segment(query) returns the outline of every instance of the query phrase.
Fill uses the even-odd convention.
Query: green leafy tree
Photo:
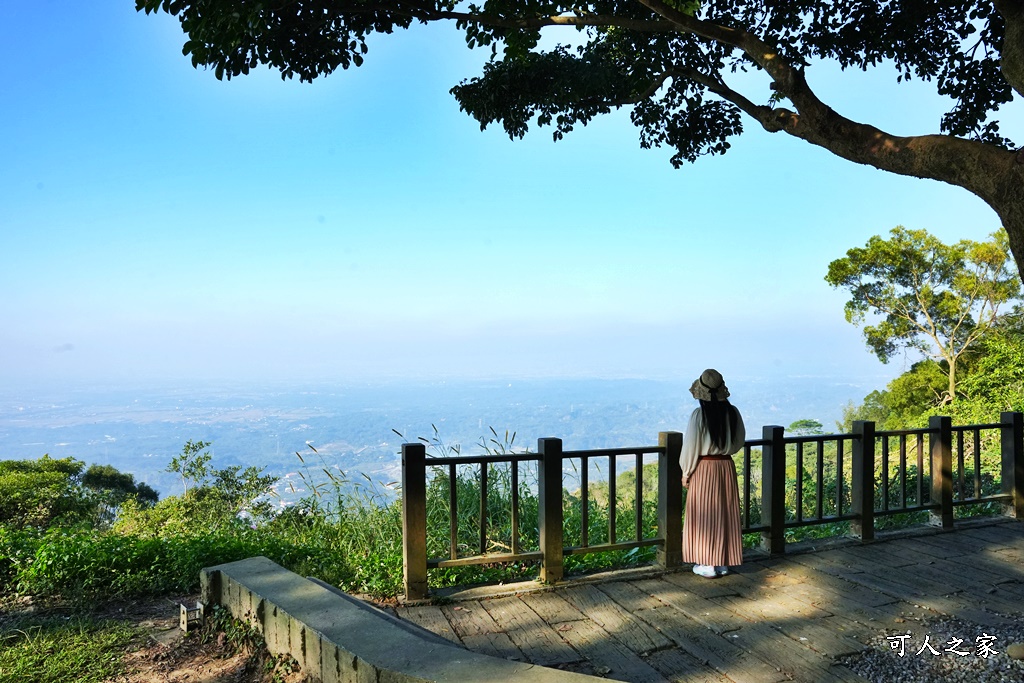
[[[212,458],[211,454],[206,450],[212,442],[194,441],[190,439],[184,445],[181,453],[173,457],[165,471],[180,474],[184,491],[187,496],[190,482],[195,486],[210,475],[209,463]]]
[[[795,421],[789,425],[788,430],[792,435],[801,436],[820,435],[824,433],[822,424],[819,420],[805,418]]]
[[[82,484],[94,490],[106,492],[111,498],[112,503],[116,505],[121,503],[130,496],[136,496],[143,505],[152,505],[158,501],[159,495],[155,490],[143,482],[136,482],[132,474],[119,471],[111,465],[101,465],[93,464],[85,472],[82,477]]]
[[[80,475],[85,463],[71,458],[55,459],[46,455],[36,460],[0,461],[0,523],[17,528],[29,527],[46,528],[55,524],[70,524],[89,519],[95,507],[95,501],[91,499],[90,493],[79,485]]]
[[[927,359],[915,364],[907,371],[890,381],[885,389],[868,394],[861,405],[855,406],[852,402],[844,408],[842,422],[836,423],[840,430],[850,432],[854,420],[865,420],[874,422],[877,429],[893,429],[916,428],[923,426],[929,415],[934,414],[936,409],[943,405],[949,377],[937,362]],[[949,413],[948,407],[943,407],[944,412]]]
[[[891,428],[912,428],[921,427],[929,415],[939,408],[948,413],[947,399],[948,383],[948,376],[942,365],[930,359],[925,359],[915,364],[907,371],[892,380],[887,386],[883,399],[889,411],[889,424]]]
[[[877,429],[886,429],[890,411],[884,400],[886,392],[876,390],[868,394],[860,405],[855,404],[851,399],[843,409],[842,419],[836,422],[836,427],[839,432],[848,433],[852,431],[853,422],[860,420],[874,422]]]
[[[116,508],[130,497],[143,505],[154,503],[159,495],[144,483],[135,483],[133,475],[121,472],[111,466],[92,465],[83,475],[84,463],[71,457],[58,459],[45,455],[36,460],[12,460],[0,461],[0,523],[16,528],[29,527],[45,528],[56,525],[70,525],[80,523],[103,526],[112,521]]]
[[[900,226],[892,229],[890,239],[873,236],[864,248],[849,249],[846,257],[831,262],[825,280],[834,287],[846,289],[851,296],[845,307],[847,321],[862,327],[867,344],[884,364],[899,350],[914,350],[943,364],[948,384],[941,403],[952,401],[956,395],[957,363],[998,321],[1000,307],[1020,296],[1020,282],[1010,269],[1005,232],[996,232],[988,242],[961,241],[949,246],[923,230],[908,230]],[[870,325],[866,320],[869,313],[875,316]]]
[[[960,386],[963,396],[954,407],[954,417],[960,423],[985,423],[997,421],[1001,411],[1024,411],[1024,317],[1019,309],[1002,319],[994,334],[988,335],[980,343],[976,354],[971,360],[968,371]]]
[[[900,175],[933,179],[967,189],[994,209],[1008,231],[1018,266],[1024,272],[1024,175],[1014,143],[1002,136],[994,113],[1024,91],[1024,0],[916,0],[825,2],[818,0],[594,0],[590,2],[511,0],[478,4],[443,0],[292,0],[288,2],[241,2],[237,0],[136,0],[137,10],[174,14],[186,35],[183,50],[195,66],[211,68],[218,79],[235,77],[263,64],[304,81],[364,63],[369,37],[420,23],[450,22],[463,32],[467,46],[490,48],[482,74],[451,88],[461,107],[484,127],[499,122],[511,137],[522,137],[531,125],[552,126],[555,140],[601,114],[627,107],[644,148],[663,145],[673,149],[672,163],[677,166],[707,154],[723,154],[747,122],[806,141],[840,157]],[[953,104],[936,129],[902,137],[847,117],[818,96],[813,65],[827,60],[844,69],[865,69],[885,63],[895,67],[898,80],[930,80]],[[560,32],[566,38],[547,50],[540,45],[541,30]],[[755,70],[761,79],[736,78],[736,70]]]
[[[265,521],[273,516],[273,506],[270,498],[274,497],[273,486],[278,480],[276,476],[263,474],[264,469],[253,466],[243,468],[239,466],[230,466],[223,469],[213,471],[213,479],[208,488],[218,492],[229,509],[233,510],[235,515],[244,515],[251,519]]]
[[[844,408],[843,421],[836,424],[841,431],[849,431],[853,420],[873,420],[879,429],[921,428],[929,415],[950,415],[956,424],[980,424],[997,422],[1002,411],[1024,411],[1024,312],[1019,305],[1011,312],[1001,316],[993,329],[981,338],[964,363],[957,386],[958,398],[952,405],[943,405],[940,400],[946,389],[948,379],[941,365],[930,360],[923,360],[890,382],[884,390],[871,392],[860,405],[849,404]]]
[[[179,496],[170,496],[149,507],[140,501],[128,500],[122,507],[115,528],[119,533],[146,536],[172,536],[176,534],[186,536],[206,533],[216,529],[236,529],[242,526],[258,526],[274,518],[274,509],[271,499],[277,496],[274,487],[279,478],[263,473],[265,468],[232,466],[217,470],[211,467],[212,455],[206,450],[212,442],[187,440],[181,453],[172,458],[167,471],[177,473],[182,477],[184,492]]]

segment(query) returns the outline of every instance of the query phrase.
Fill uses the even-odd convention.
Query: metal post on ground
[[[762,448],[762,496],[761,505],[762,525],[769,526],[768,530],[762,532],[762,547],[772,555],[785,554],[785,509],[786,453],[784,441],[784,428],[780,426],[763,426],[762,438],[768,442]]]
[[[564,547],[563,539],[562,474],[562,440],[555,438],[540,438],[538,442],[538,453],[540,457],[538,472],[538,511],[539,539],[542,558],[540,580],[545,583],[555,583],[562,580]]]
[[[663,539],[663,545],[658,548],[657,561],[660,566],[667,568],[678,567],[682,562],[682,474],[679,458],[681,453],[683,433],[672,431],[659,433],[659,446],[665,450],[659,457],[659,476],[658,515],[659,533]]]
[[[1018,520],[1024,520],[1024,413],[1018,412],[1002,412],[1001,417],[1002,428],[1001,434],[1002,475],[1001,473],[1002,493],[1012,495],[1012,500],[1004,506],[1004,512]]]
[[[427,598],[426,513],[426,480],[425,445],[418,443],[406,443],[401,446],[402,460],[402,509],[404,582],[406,600],[421,600]]]
[[[864,542],[874,540],[875,470],[875,424],[871,421],[853,421],[853,430],[854,435],[852,457],[852,498],[853,512],[857,517],[851,523],[851,531]],[[883,472],[882,477],[888,477],[888,472]]]
[[[929,418],[931,470],[931,503],[939,505],[939,509],[930,511],[930,524],[945,529],[952,529],[954,520],[952,480],[952,422],[949,416],[933,416]]]

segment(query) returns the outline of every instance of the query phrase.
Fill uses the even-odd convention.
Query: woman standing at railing
[[[690,388],[691,394],[700,401],[700,406],[693,411],[684,435],[680,462],[683,475],[683,486],[688,489],[683,523],[683,561],[694,563],[693,572],[708,579],[729,573],[729,567],[742,564],[742,543],[739,498],[736,470],[731,455],[744,447],[745,429],[740,412],[727,400],[730,394],[722,376],[716,369],[706,369]]]

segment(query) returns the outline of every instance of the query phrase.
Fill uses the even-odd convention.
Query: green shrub
[[[73,458],[55,459],[46,455],[36,460],[0,461],[0,523],[15,528],[35,527],[44,529],[56,525],[70,526],[85,523],[95,525],[109,524],[114,519],[117,506],[130,497],[150,503],[157,499],[157,493],[143,483],[135,484],[133,475],[120,472],[111,466],[92,465],[83,475],[84,463]]]
[[[200,570],[206,567],[261,555],[293,570],[329,567],[337,557],[325,557],[313,546],[299,546],[279,536],[251,529],[241,532],[224,532],[193,536],[141,537],[85,528],[53,528],[40,539],[33,556],[14,571],[14,582],[18,591],[27,594],[59,596],[76,599],[85,597],[118,595],[126,597],[195,591],[198,587]],[[338,578],[338,572],[331,572],[331,578]]]
[[[120,508],[118,518],[113,526],[114,532],[144,537],[187,537],[205,535],[217,530],[243,529],[252,526],[252,522],[240,517],[236,503],[217,488],[205,486],[191,489],[181,496],[169,496],[149,508],[131,499],[125,501]]]
[[[199,536],[221,531],[239,531],[266,523],[273,519],[274,510],[270,500],[276,495],[273,488],[278,478],[263,474],[263,468],[234,466],[218,470],[211,468],[209,464],[212,456],[202,450],[211,444],[189,440],[166,470],[180,474],[185,492],[179,496],[171,496],[152,505],[142,500],[141,494],[123,501],[114,527],[116,532],[144,537],[184,537]]]
[[[0,523],[19,528],[26,527],[45,528],[54,524],[73,524],[89,518],[95,514],[98,502],[92,491],[79,486],[79,475],[85,464],[71,458],[53,459],[46,455],[36,461],[0,461]]]
[[[0,525],[0,593],[14,593],[18,576],[32,562],[40,543],[41,532],[32,528],[17,529]]]
[[[131,497],[136,499],[143,506],[155,504],[159,498],[158,493],[145,483],[135,481],[133,474],[121,472],[110,465],[104,465],[92,464],[82,476],[82,484],[91,489],[105,492],[111,505],[115,506],[120,504]]]

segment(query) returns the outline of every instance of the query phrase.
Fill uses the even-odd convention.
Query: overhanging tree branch
[[[939,180],[964,187],[992,203],[1006,190],[1001,179],[974,177],[969,170],[982,164],[1009,173],[1013,170],[1015,158],[1009,151],[981,143],[945,135],[895,136],[871,125],[859,123],[840,115],[821,101],[807,84],[803,71],[791,65],[777,50],[753,34],[698,19],[669,6],[660,0],[636,0],[641,4],[670,21],[681,31],[737,48],[767,73],[772,80],[772,88],[795,105],[797,113],[782,109],[772,110],[772,115],[757,107],[745,107],[737,101],[726,98],[760,123],[769,132],[786,132],[849,160],[903,175]],[[1024,8],[1019,0],[1002,0],[1021,10],[1022,42],[1024,44]],[[937,157],[944,161],[940,164],[935,163]]]
[[[425,21],[450,20],[467,24],[476,24],[498,28],[535,30],[555,26],[580,27],[616,27],[641,32],[662,32],[674,30],[673,24],[668,21],[634,19],[612,15],[583,14],[579,15],[555,15],[531,17],[506,17],[484,13],[479,14],[450,11],[404,11],[400,9],[395,12]]]
[[[231,0],[136,0],[137,9],[177,15],[188,38],[183,48],[197,66],[211,67],[218,78],[239,76],[262,62],[280,70],[283,76],[309,80],[363,62],[369,34],[388,34],[417,22],[453,21],[464,29],[469,46],[506,44],[500,61],[509,68],[469,94],[477,98],[472,107],[459,103],[484,125],[500,120],[513,137],[520,137],[534,121],[557,123],[555,138],[617,105],[632,104],[642,146],[673,146],[673,164],[727,151],[730,137],[742,132],[741,112],[771,132],[785,132],[851,161],[905,176],[933,179],[967,189],[995,209],[1006,229],[1019,272],[1024,273],[1024,152],[1015,152],[989,117],[1016,92],[1024,97],[1024,0],[987,0],[815,3],[810,0],[730,0],[680,3],[673,0],[619,0],[596,3],[518,0],[486,3],[475,12],[474,5],[453,0],[297,0],[258,2]],[[830,59],[844,68],[865,68],[889,61],[900,70],[900,77],[931,80],[955,103],[935,134],[902,137],[843,116],[821,101],[808,83],[804,65]],[[790,108],[765,106],[725,83],[720,72],[736,57],[762,68],[776,94],[788,101]],[[538,31],[547,27],[584,28],[588,43],[556,65],[537,44]],[[664,88],[666,64],[693,86]],[[574,82],[556,72],[571,59]],[[536,73],[541,62],[549,73]]]
[[[729,87],[723,80],[700,72],[692,68],[677,66],[669,70],[668,74],[673,76],[687,79],[699,84],[711,92],[734,105],[760,123],[767,130],[774,132],[795,125],[796,114],[788,110],[774,108],[764,105],[758,105],[745,96]]]

